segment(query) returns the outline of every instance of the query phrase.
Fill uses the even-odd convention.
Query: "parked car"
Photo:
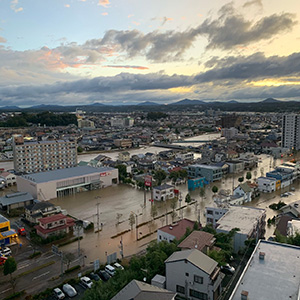
[[[116,269],[123,270],[124,270],[124,268],[121,264],[117,263],[114,263],[113,267]]]
[[[63,292],[68,296],[71,297],[75,297],[77,294],[77,292],[74,287],[69,284],[64,284],[62,290],[63,288]]]
[[[235,270],[236,269],[228,264],[227,264],[223,266],[221,266],[221,271],[226,274],[234,274]]]
[[[26,231],[24,227],[19,227],[18,230],[18,235],[25,236],[26,236]]]
[[[96,274],[92,272],[92,273],[89,274],[89,276],[91,279],[92,280],[98,281],[101,280],[98,274]]]
[[[60,288],[55,288],[53,292],[56,299],[63,299],[65,298],[65,294],[62,292]]]
[[[0,252],[0,257],[1,255],[7,257],[12,255],[12,253],[10,249],[11,248],[5,247],[1,249]]]
[[[7,259],[5,256],[1,256],[0,259],[0,266],[4,265]]]
[[[85,276],[84,276],[80,278],[80,280],[84,286],[88,288],[92,288],[93,283],[89,277]]]
[[[100,278],[104,281],[108,281],[110,279],[110,275],[105,271],[104,270],[100,270],[98,273]]]
[[[114,276],[116,271],[114,267],[110,265],[106,265],[105,267],[105,271],[111,276]]]

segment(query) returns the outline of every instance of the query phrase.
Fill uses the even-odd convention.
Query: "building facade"
[[[167,201],[165,200],[170,199],[174,198],[174,188],[172,185],[164,184],[163,185],[154,187],[153,190],[153,199],[157,201]]]
[[[200,251],[195,249],[191,250],[186,250],[175,252],[165,261],[166,277],[166,289],[177,292],[180,297],[186,297],[183,299],[198,300],[200,299],[205,300],[217,300],[221,292],[221,285],[222,277],[218,263]]]
[[[300,149],[300,115],[296,114],[287,114],[283,116],[282,123],[282,147],[285,148],[293,149],[298,150]]]
[[[14,171],[22,173],[34,173],[67,168],[73,167],[77,165],[77,148],[76,141],[64,140],[35,141],[26,142],[22,136],[13,136],[14,167]]]
[[[220,167],[208,165],[199,164],[195,164],[193,165],[189,165],[188,168],[188,175],[190,178],[194,178],[205,177],[205,178],[208,182],[212,182],[223,179],[222,178],[223,172],[222,173],[222,168]]]
[[[114,184],[118,184],[118,169],[107,167],[96,168],[88,166],[83,166],[71,168],[25,175],[17,176],[17,182],[18,190],[24,192],[29,192],[32,196],[41,201],[46,201],[52,199],[90,190],[93,190],[110,186]]]

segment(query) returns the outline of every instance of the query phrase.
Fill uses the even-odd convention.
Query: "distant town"
[[[258,103],[244,104],[233,101],[224,107],[223,103],[205,104],[186,99],[169,109],[151,102],[131,107],[108,107],[97,105],[71,107],[45,106],[22,109],[18,107],[7,107],[0,110],[0,269],[0,299],[98,299],[102,300],[157,299],[247,300],[254,299],[299,299],[300,211],[300,114],[289,111],[297,102],[285,103],[271,98]]]

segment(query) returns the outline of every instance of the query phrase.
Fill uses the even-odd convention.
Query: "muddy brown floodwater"
[[[167,220],[169,225],[171,222],[171,214],[165,215],[166,211],[171,212],[170,202],[165,203],[157,202],[158,216],[163,216],[152,221],[151,213],[150,192],[147,192],[147,202],[144,209],[144,191],[127,185],[118,185],[98,190],[81,193],[52,200],[51,202],[67,210],[69,214],[80,219],[93,221],[97,230],[97,204],[99,201],[99,222],[102,223],[102,231],[97,233],[91,232],[84,233],[84,237],[80,244],[81,249],[87,257],[88,263],[98,258],[103,264],[106,260],[106,255],[116,252],[120,258],[120,242],[122,236],[124,255],[127,256],[132,255],[139,252],[145,248],[148,242],[156,238],[156,229],[166,224]],[[285,203],[289,203],[299,199],[299,180],[291,186],[296,188],[295,193],[287,198],[280,198],[281,193],[289,190],[290,187],[275,193],[267,194],[263,194],[252,202],[245,205],[262,208],[267,210],[267,218],[272,217],[277,213],[268,208],[269,204],[284,199]],[[206,193],[205,198],[201,201],[198,190],[190,192],[192,198],[200,203],[200,215],[201,223],[205,226],[204,207],[214,205],[212,198],[212,184],[206,187]],[[197,219],[196,204],[191,204],[184,208],[181,212],[177,211],[176,222],[181,216],[195,220]],[[260,176],[261,168],[264,167],[264,172],[269,171],[270,167],[270,158],[266,155],[261,155],[261,161],[257,168],[257,176]],[[233,179],[232,175],[229,175],[220,181],[213,184],[223,189],[232,189]],[[138,224],[146,223],[138,228],[137,232],[134,224],[132,231],[128,220],[131,212],[137,215]],[[187,191],[187,184],[176,186],[182,194],[182,206],[187,205],[184,201]],[[76,252],[77,248],[77,243],[73,243],[62,247],[62,251]],[[274,226],[266,228],[266,238],[273,234]],[[235,187],[238,183],[238,178],[242,175],[237,173],[234,177],[234,181]],[[117,214],[121,214],[120,222],[117,226]],[[276,165],[281,164],[283,160],[277,160]],[[139,240],[135,241],[138,234]]]

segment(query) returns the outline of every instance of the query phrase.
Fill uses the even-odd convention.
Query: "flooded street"
[[[94,230],[85,232],[83,239],[80,243],[80,248],[87,257],[84,263],[88,264],[99,258],[103,264],[107,255],[117,252],[117,255],[120,259],[120,242],[122,238],[123,244],[124,256],[132,255],[144,249],[149,241],[156,239],[156,229],[164,225],[169,224],[172,222],[171,213],[170,201],[154,203],[157,207],[157,217],[152,221],[151,212],[150,191],[146,195],[146,207],[144,207],[144,191],[128,185],[121,184],[102,189],[90,191],[55,199],[51,201],[53,204],[58,205],[67,210],[68,214],[82,220],[87,220],[93,222],[95,226]],[[198,190],[190,192],[191,198],[195,200],[199,204],[198,208],[195,203],[188,205],[184,202],[187,191],[187,183],[176,187],[180,190],[182,197],[181,206],[185,207],[180,211],[176,209],[176,216],[174,222],[181,217],[196,220],[198,216],[198,210],[200,206],[200,218],[202,225],[205,225],[205,220],[204,211],[205,207],[214,205],[212,198],[213,194],[211,190],[215,184],[219,189],[231,190],[239,184],[238,178],[242,176],[246,177],[247,170],[242,173],[233,175],[229,174],[220,181],[209,185],[205,187],[206,194],[202,202]],[[267,210],[267,219],[272,217],[278,213],[268,208],[270,204],[281,200],[288,204],[300,198],[299,188],[300,183],[299,180],[293,185],[275,193],[267,194],[263,194],[252,202],[245,205],[262,208]],[[284,161],[276,159],[275,164],[268,155],[259,155],[260,161],[256,170],[258,177],[273,168],[274,164],[279,165]],[[149,152],[157,153],[167,149],[149,146],[138,149],[129,149],[130,155]],[[209,140],[219,137],[219,134],[213,134],[190,138],[191,143],[196,140]],[[74,243],[61,247],[61,250],[67,252],[77,252],[78,243]],[[96,157],[99,153],[85,154],[78,156],[78,161],[88,161]],[[135,214],[135,219],[139,225],[137,229],[134,223],[132,230],[128,220],[131,212]],[[293,186],[296,190],[294,194],[286,198],[281,198],[280,194],[289,190]],[[119,151],[100,153],[115,159],[117,158]],[[266,227],[266,238],[273,234],[274,230],[274,226]],[[12,163],[8,162],[0,163],[0,167],[8,169],[13,168]],[[99,203],[98,209],[99,213],[99,227],[101,230],[98,232],[97,203]],[[255,168],[251,172],[253,181]],[[179,202],[176,208],[179,209]],[[119,220],[116,218],[119,213]],[[183,144],[188,146],[188,143]],[[137,235],[139,239],[137,242]]]

